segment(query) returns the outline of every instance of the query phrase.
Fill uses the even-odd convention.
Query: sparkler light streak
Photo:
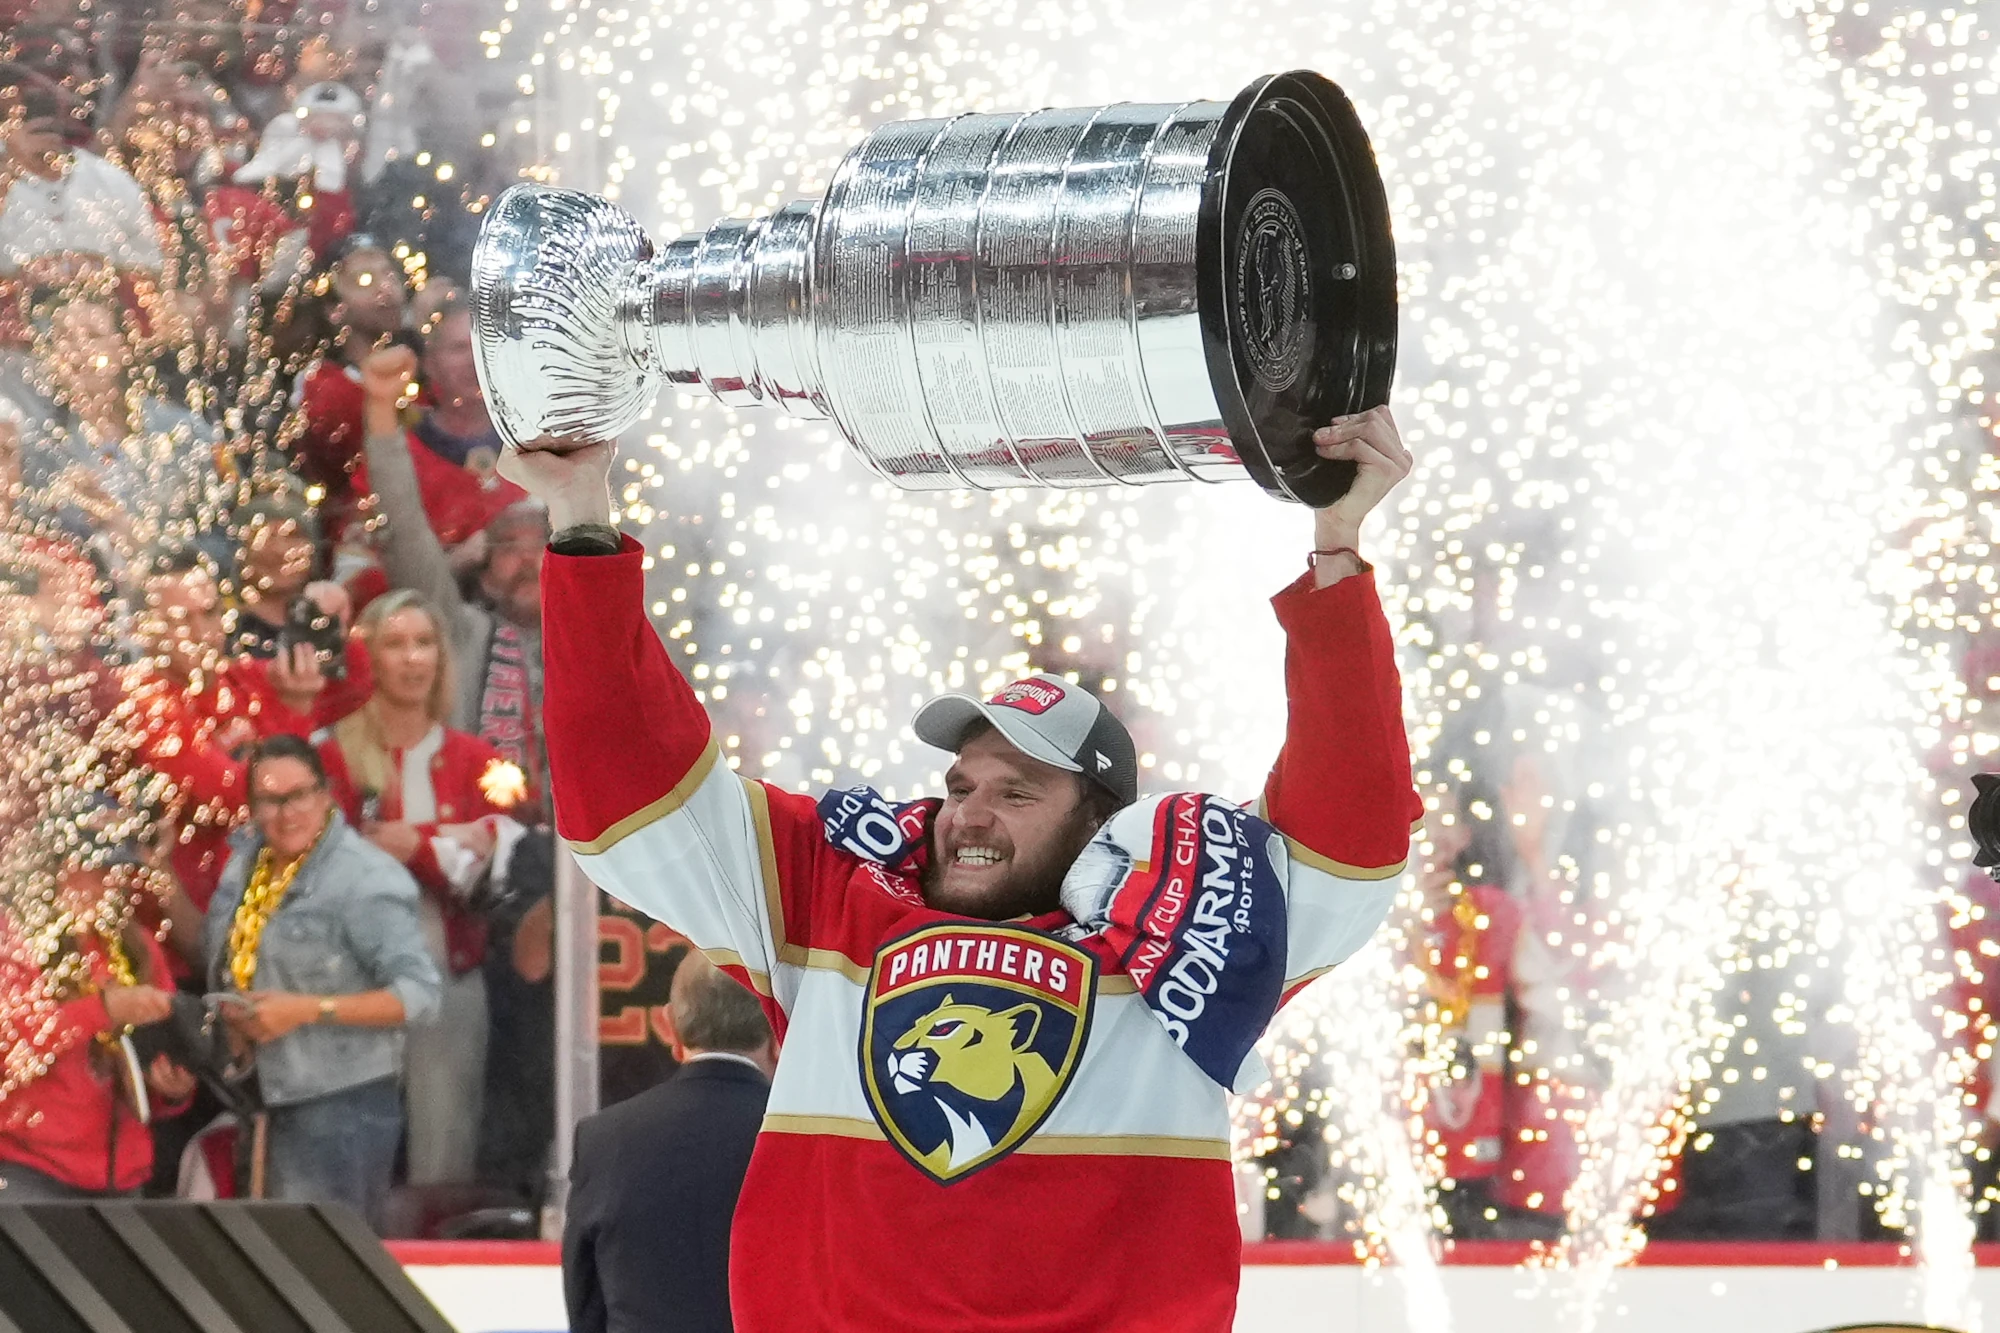
[[[1421,467],[1376,541],[1402,635],[1425,784],[1471,754],[1526,808],[1490,812],[1542,836],[1526,895],[1548,1006],[1515,1035],[1515,1054],[1587,1090],[1567,1113],[1586,1145],[1556,1261],[1598,1273],[1642,1243],[1629,1220],[1657,1202],[1704,1072],[1785,1083],[1785,1115],[1814,1115],[1820,1074],[1877,1138],[1865,1151],[1885,1220],[1900,1224],[1920,1197],[1933,1265],[1963,1251],[1955,1092],[1926,1012],[1939,987],[1929,885],[1913,873],[1921,700],[1950,690],[1892,634],[1865,578],[1883,532],[1927,499],[1894,465],[1899,429],[1922,410],[1878,325],[1933,268],[1913,261],[1878,280],[1880,245],[1831,176],[1874,182],[1883,215],[1937,189],[1932,152],[1963,176],[1965,142],[1930,128],[1898,86],[1902,49],[1828,48],[1840,12],[1736,4],[1539,6],[1388,0],[1324,10],[1280,3],[1065,9],[1000,3],[783,5],[754,26],[704,0],[561,13],[544,62],[578,77],[550,106],[584,108],[564,125],[531,127],[587,189],[586,136],[601,144],[603,186],[666,233],[811,193],[865,126],[898,115],[1215,94],[1265,69],[1307,65],[1332,73],[1362,105],[1392,190],[1405,278],[1406,351],[1396,405]],[[936,782],[933,760],[900,740],[906,704],[933,687],[986,686],[1029,661],[1072,668],[1124,694],[1156,781],[1252,791],[1279,729],[1274,636],[1252,591],[1281,583],[1304,530],[1250,492],[909,497],[867,482],[824,429],[682,399],[662,406],[622,497],[655,552],[655,612],[718,712],[732,757],[784,782]],[[1421,1020],[1410,950],[1422,924],[1412,894],[1380,944],[1293,1008],[1272,1038],[1276,1085],[1246,1105],[1251,1153],[1307,1112],[1329,1116],[1337,1176],[1370,1252],[1418,1259],[1436,1173],[1414,1112],[1448,1054]],[[1741,1049],[1732,985],[1772,972],[1781,1036],[1850,1030],[1855,1065],[1789,1068]],[[1919,350],[1932,363],[1986,349],[1985,267],[1962,261],[1958,220],[1921,229],[1933,250],[1951,241],[1957,324]],[[1972,41],[1964,16],[1910,14],[1891,26]],[[1931,377],[1976,404],[1978,370]],[[1842,1002],[1814,1008],[1837,961],[1845,971]],[[1936,1293],[1926,1313],[1970,1318]],[[1420,1327],[1446,1316],[1421,1296]]]

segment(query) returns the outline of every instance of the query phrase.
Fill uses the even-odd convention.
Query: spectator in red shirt
[[[454,295],[446,297],[423,334],[422,369],[432,400],[411,431],[433,453],[448,462],[485,476],[491,474],[503,443],[492,421],[477,373],[470,309],[463,299]],[[526,499],[524,492],[502,481],[514,500]]]
[[[369,352],[404,332],[407,298],[403,274],[383,243],[359,232],[343,242],[327,273],[324,313],[332,330],[332,345],[327,355],[314,361],[299,375],[293,398],[303,420],[293,448],[297,469],[307,482],[325,488],[320,508],[329,532],[337,537],[353,513],[354,491],[352,473],[361,455],[363,394],[359,366]]]
[[[1513,953],[1520,922],[1520,910],[1503,887],[1505,837],[1498,826],[1497,800],[1471,783],[1445,786],[1435,798],[1425,828],[1430,844],[1420,878],[1422,932],[1413,938],[1417,965],[1427,980],[1426,1019],[1439,1030],[1438,1053],[1442,1066],[1429,1077],[1423,1108],[1427,1146],[1442,1170],[1440,1198],[1455,1238],[1480,1238],[1499,1232],[1500,1208],[1489,1192],[1489,1182],[1501,1167],[1504,1129],[1502,1111],[1510,1043],[1507,1003]]]
[[[522,779],[488,743],[443,724],[451,712],[452,672],[448,634],[437,611],[417,593],[399,590],[372,601],[361,622],[375,670],[376,691],[363,707],[322,735],[321,754],[332,793],[351,823],[408,869],[423,891],[422,919],[433,956],[445,981],[439,1014],[433,1026],[411,1030],[408,1072],[408,1179],[418,1185],[473,1180],[489,1022],[482,970],[487,926],[464,900],[494,848],[498,826],[487,817],[502,815],[525,795]]]
[[[255,186],[235,183],[225,177],[223,135],[244,121],[215,82],[191,64],[167,64],[156,51],[147,51],[114,113],[111,130],[128,168],[147,193],[163,235],[169,300],[186,324],[171,340],[175,350],[173,373],[207,380],[238,372],[248,334],[247,315],[253,290],[281,290],[289,279],[302,275],[307,232],[277,201]]]
[[[18,922],[0,913],[0,1001],[12,1027],[47,1010],[52,1021],[32,1033],[10,1033],[9,1073],[19,1066],[14,1058],[16,1034],[50,1062],[45,1069],[0,1094],[0,1203],[120,1196],[133,1193],[148,1179],[154,1163],[148,1122],[179,1113],[195,1090],[194,1077],[160,1053],[139,1074],[148,1115],[141,1117],[125,1037],[133,1028],[166,1019],[171,1003],[167,961],[156,940],[119,910],[121,895],[131,891],[130,873],[139,862],[128,846],[107,848],[86,836],[67,839],[72,850],[54,876],[59,905],[72,923],[49,958],[40,961]]]

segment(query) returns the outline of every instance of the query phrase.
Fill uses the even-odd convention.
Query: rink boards
[[[1638,1266],[1613,1271],[1601,1308],[1609,1317],[1598,1324],[1628,1333],[1809,1333],[1870,1322],[1924,1324],[1926,1294],[1963,1310],[1955,1289],[1969,1283],[1971,1298],[1987,1309],[2000,1311],[2000,1247],[1981,1247],[1981,1268],[1957,1275],[1925,1272],[1892,1245],[1656,1245]],[[1565,1309],[1578,1299],[1572,1280],[1522,1270],[1514,1247],[1462,1247],[1419,1298],[1427,1307],[1440,1298],[1450,1307],[1449,1321],[1409,1322],[1412,1281],[1396,1271],[1364,1268],[1338,1247],[1313,1243],[1275,1243],[1246,1247],[1237,1333],[1455,1328],[1486,1333],[1544,1333],[1578,1323]],[[563,1333],[566,1329],[557,1246],[537,1243],[398,1242],[389,1247],[417,1283],[462,1333]]]

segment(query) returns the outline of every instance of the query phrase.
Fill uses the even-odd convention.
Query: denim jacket
[[[438,1009],[441,981],[418,920],[418,886],[403,866],[365,839],[335,811],[332,825],[302,866],[267,925],[259,947],[254,989],[329,996],[389,989],[403,1002],[407,1023],[429,1022]],[[404,1030],[310,1023],[258,1048],[257,1061],[262,1098],[272,1106],[292,1105],[403,1071]],[[210,990],[233,990],[227,948],[233,922],[263,841],[252,826],[231,837],[232,851],[204,920],[204,946]]]

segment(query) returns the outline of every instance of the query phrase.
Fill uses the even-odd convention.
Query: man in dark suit
[[[731,1333],[732,1323],[728,1295],[729,1240],[734,1209],[765,1109],[774,1054],[772,1033],[754,996],[692,951],[673,975],[669,1008],[679,1069],[662,1083],[581,1122],[577,1127],[563,1245],[564,1284],[572,1333]]]

